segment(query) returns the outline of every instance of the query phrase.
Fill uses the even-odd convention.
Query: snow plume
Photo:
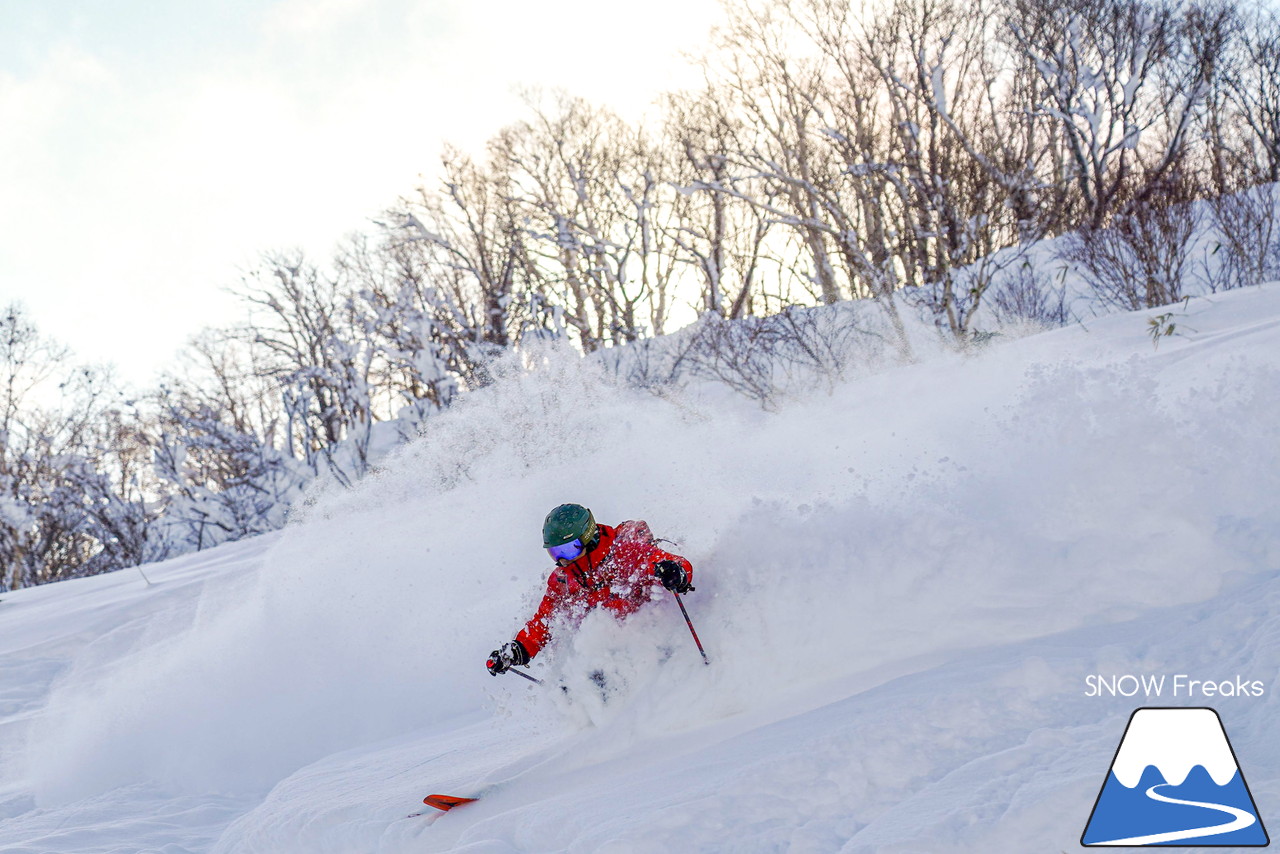
[[[1181,362],[1200,345],[1171,339],[1153,351],[1142,315],[1125,315],[961,356],[898,368],[788,401],[774,413],[710,386],[660,397],[613,384],[595,363],[555,349],[530,356],[429,425],[431,431],[354,489],[314,495],[305,518],[282,534],[257,577],[238,589],[208,590],[194,614],[104,637],[54,694],[30,758],[43,803],[148,780],[195,792],[260,789],[319,758],[497,707],[491,725],[571,730],[593,722],[619,735],[594,749],[625,751],[648,738],[796,699],[807,686],[835,678],[882,680],[967,649],[1130,616],[1153,607],[1203,599],[1215,593],[1227,572],[1272,570],[1280,558],[1280,448],[1268,432],[1280,418],[1280,369],[1273,354],[1223,343],[1199,354],[1194,371]],[[703,667],[674,602],[663,599],[622,625],[598,615],[535,661],[535,673],[586,689],[582,675],[598,668],[625,702],[565,709],[556,694],[484,672],[486,652],[513,636],[538,602],[549,566],[538,537],[546,510],[564,501],[584,502],[605,524],[641,517],[694,563],[697,589],[686,602],[714,665]],[[1209,341],[1214,327],[1203,317],[1191,324]]]

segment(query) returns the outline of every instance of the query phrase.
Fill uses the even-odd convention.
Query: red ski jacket
[[[597,546],[566,566],[557,568],[549,578],[546,592],[534,616],[516,636],[531,658],[537,655],[551,638],[550,624],[559,617],[580,618],[591,608],[604,607],[621,617],[633,613],[663,589],[654,572],[654,565],[659,561],[672,560],[680,564],[692,580],[692,566],[687,559],[667,552],[658,547],[647,523],[643,521],[627,521],[616,527],[599,525],[600,538]]]

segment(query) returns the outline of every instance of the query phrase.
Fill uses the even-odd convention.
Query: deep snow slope
[[[589,363],[549,350],[458,407],[354,492],[317,496],[305,519],[278,535],[151,567],[152,588],[131,572],[8,595],[0,603],[0,852],[788,851],[1074,851],[1129,713],[1139,705],[1214,705],[1221,713],[1263,817],[1280,816],[1280,743],[1276,739],[1280,633],[1280,285],[1202,298],[1171,309],[1119,316],[849,380],[831,393],[792,398],[772,414],[707,387],[664,398],[614,386]],[[674,602],[660,600],[622,625],[597,615],[537,661],[532,671],[570,693],[484,672],[484,654],[513,634],[535,605],[548,567],[537,540],[542,515],[560,501],[586,502],[604,522],[642,517],[696,564],[698,589],[686,601],[714,663],[703,667]],[[1187,673],[1199,679],[1264,681],[1262,698],[1088,698],[1086,675]],[[479,803],[443,816],[404,817],[431,791],[486,795]],[[1169,310],[1179,333],[1152,346],[1147,320]],[[603,698],[584,679],[595,668],[606,672],[610,692]]]

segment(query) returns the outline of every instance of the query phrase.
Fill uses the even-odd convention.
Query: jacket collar
[[[606,558],[616,538],[616,528],[604,525],[598,525],[600,537],[595,547],[586,551],[578,558],[563,568],[584,586],[591,586],[588,581]]]

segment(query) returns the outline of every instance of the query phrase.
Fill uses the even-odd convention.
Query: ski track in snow
[[[1197,807],[1223,812],[1234,817],[1229,822],[1205,827],[1158,833],[1101,842],[1093,844],[1107,846],[1144,846],[1225,834],[1252,826],[1256,821],[1255,816],[1250,812],[1231,806],[1171,798],[1156,792],[1161,786],[1170,784],[1157,784],[1146,791],[1147,796],[1156,801],[1178,805]]]
[[[830,394],[801,395],[770,415],[714,390],[691,389],[679,407],[640,393],[610,391],[583,365],[555,361],[472,398],[353,493],[318,496],[309,518],[280,533],[148,567],[152,588],[129,571],[3,595],[0,612],[0,852],[7,854],[256,854],[457,851],[1011,852],[1074,850],[1128,716],[1145,698],[1086,698],[1088,673],[1187,673],[1198,679],[1268,679],[1264,698],[1215,697],[1262,816],[1280,809],[1280,749],[1274,676],[1280,669],[1280,456],[1272,433],[1280,415],[1280,287],[1267,286],[1191,302],[1187,333],[1152,345],[1140,312],[849,380]],[[534,666],[538,676],[583,687],[575,699],[483,672],[483,657],[529,614],[546,578],[535,539],[542,513],[560,500],[583,500],[609,521],[643,517],[694,561],[698,590],[686,603],[714,664],[704,667],[677,609],[663,601],[621,625],[597,615]],[[407,819],[427,793],[483,793],[483,800],[447,814]],[[580,683],[598,666],[618,688],[604,700]]]

